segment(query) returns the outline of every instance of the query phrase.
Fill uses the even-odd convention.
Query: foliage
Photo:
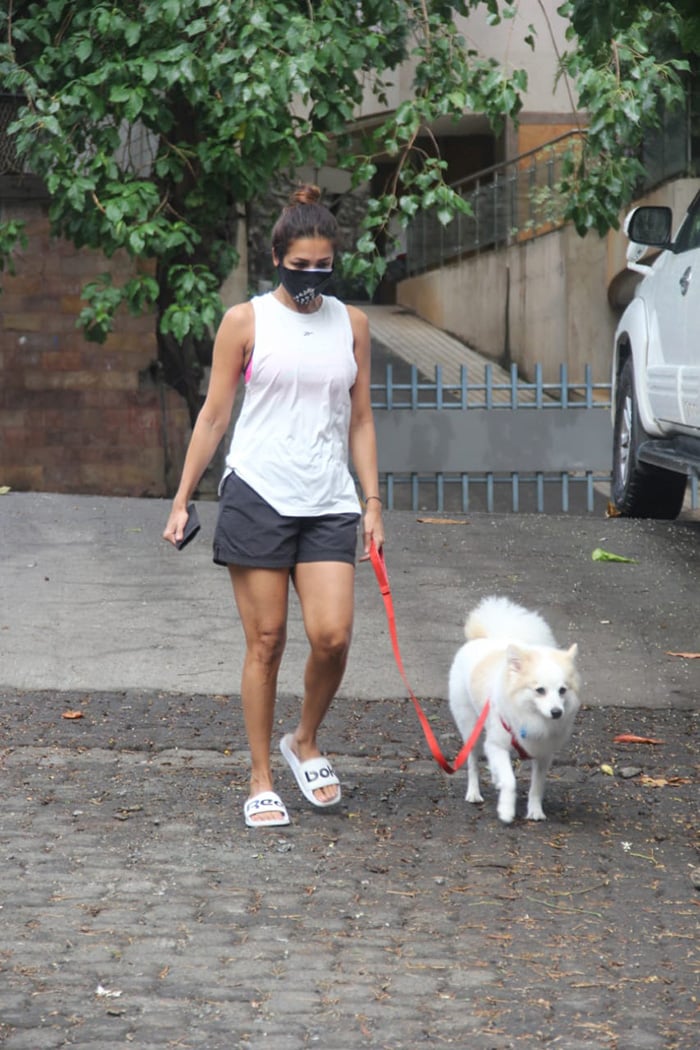
[[[53,233],[111,256],[121,250],[139,261],[132,277],[119,285],[104,274],[87,285],[80,321],[90,339],[105,340],[118,309],[154,312],[164,376],[186,396],[193,416],[200,403],[200,381],[222,305],[216,291],[235,263],[236,222],[276,176],[329,163],[347,168],[356,187],[372,179],[388,156],[394,171],[380,197],[370,200],[356,247],[343,261],[347,278],[372,286],[382,275],[386,263],[377,249],[393,214],[405,226],[420,209],[432,207],[445,225],[466,205],[445,183],[445,166],[429,130],[440,119],[459,119],[466,110],[488,115],[495,130],[518,114],[528,79],[522,70],[507,70],[477,54],[458,33],[453,18],[481,7],[492,24],[515,17],[515,0],[240,0],[16,0],[0,9],[0,74],[5,89],[26,99],[12,130],[17,150],[27,167],[44,179],[51,194],[50,219]],[[572,87],[572,105],[586,111],[587,133],[566,159],[555,192],[580,234],[617,226],[619,210],[630,200],[641,177],[640,144],[664,109],[682,103],[688,58],[700,52],[698,0],[664,0],[653,8],[638,0],[568,0],[558,10],[570,23],[570,51],[561,56],[560,73]],[[389,89],[407,59],[414,77],[410,99],[388,111]],[[20,223],[0,223],[0,260],[7,265],[22,234]],[[377,113],[373,122],[356,120],[362,111]]]
[[[444,182],[444,168],[436,150],[418,150],[418,139],[438,117],[460,117],[466,107],[489,115],[494,122],[517,115],[525,74],[510,75],[468,49],[454,28],[454,12],[466,13],[479,0],[362,0],[349,5],[345,0],[17,0],[0,12],[0,74],[5,89],[27,99],[13,127],[17,151],[32,171],[43,177],[51,194],[50,219],[53,233],[111,255],[120,250],[142,261],[134,277],[119,286],[103,276],[86,287],[81,321],[90,339],[105,340],[120,305],[134,312],[156,310],[160,357],[168,379],[186,395],[194,415],[199,403],[199,382],[220,310],[216,289],[235,263],[235,225],[247,205],[280,173],[334,161],[349,169],[356,185],[374,175],[380,154],[395,157],[398,174],[382,199],[372,202],[360,240],[346,267],[349,275],[371,282],[380,278],[383,264],[374,240],[385,228],[392,209],[406,222],[420,208],[436,204],[445,223],[461,203]],[[359,141],[349,133],[364,98],[374,98],[376,111],[386,113],[387,92],[397,67],[408,57],[414,62],[413,98],[379,120]],[[14,232],[5,225],[0,246],[6,255]],[[489,0],[493,20],[501,18],[496,3]]]
[[[571,0],[567,13],[573,29],[585,50],[590,54],[606,48],[619,31],[624,31],[644,17],[651,7],[645,0],[617,0],[616,4],[607,0]],[[700,11],[696,0],[671,0],[662,7],[678,25],[678,37],[683,52],[687,54],[700,54]]]
[[[6,268],[13,275],[15,271],[13,253],[17,246],[27,247],[27,239],[24,229],[24,224],[18,220],[11,220],[0,224],[0,273]]]
[[[577,46],[562,57],[561,71],[575,83],[578,96],[578,108],[587,114],[586,134],[576,150],[570,152],[556,191],[565,202],[564,217],[572,221],[581,235],[594,228],[601,234],[619,225],[619,212],[634,196],[645,174],[639,151],[648,131],[659,125],[664,110],[685,105],[685,87],[683,76],[690,68],[688,60],[680,56],[683,21],[672,4],[663,3],[652,9],[633,3],[622,4],[617,12],[624,29],[612,23],[610,17],[614,5],[602,5],[596,0],[579,1],[562,5],[558,11],[572,19],[569,37]],[[576,38],[576,24],[584,35]],[[603,36],[614,30],[614,37]]]

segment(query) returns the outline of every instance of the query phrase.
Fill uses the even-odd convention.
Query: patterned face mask
[[[277,268],[280,282],[292,299],[299,305],[309,305],[325,289],[332,278],[334,268],[324,269],[311,269],[299,270],[291,269],[279,264]]]

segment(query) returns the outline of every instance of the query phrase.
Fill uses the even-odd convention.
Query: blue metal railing
[[[373,382],[371,389],[380,446],[380,486],[386,509],[466,513],[470,510],[552,512],[604,512],[607,507],[611,472],[599,468],[612,459],[612,430],[610,418],[611,383],[594,383],[590,367],[585,367],[583,381],[572,381],[564,364],[557,382],[544,382],[542,366],[536,365],[533,382],[521,380],[514,366],[505,379],[502,372],[486,364],[482,383],[468,378],[466,366],[461,367],[458,383],[443,383],[441,367],[435,368],[435,378],[430,380],[413,365],[401,370],[408,377],[397,382],[391,363],[382,382]],[[693,477],[689,483],[690,509],[698,509],[698,481]],[[503,450],[499,445],[507,446],[508,469],[489,469],[488,458],[503,465]],[[516,419],[521,443],[511,437]],[[398,469],[381,469],[382,462],[402,466]],[[419,458],[429,468],[413,469]],[[463,462],[467,469],[444,469]],[[576,432],[566,440],[574,422]],[[533,455],[537,460],[538,469],[532,469]],[[504,419],[503,410],[509,410],[512,415]]]
[[[477,382],[469,378],[467,366],[460,366],[458,383],[444,383],[442,366],[436,366],[434,379],[430,380],[414,365],[409,367],[409,380],[397,380],[394,375],[394,366],[387,363],[385,382],[372,384],[372,407],[381,409],[418,408],[433,408],[455,410],[478,407],[500,409],[610,408],[611,383],[594,383],[590,365],[584,366],[584,377],[582,382],[569,380],[567,365],[563,363],[560,367],[558,382],[544,382],[542,365],[536,363],[532,382],[520,378],[515,363],[510,368],[507,382],[502,379],[502,371],[489,364],[484,365],[483,381]]]

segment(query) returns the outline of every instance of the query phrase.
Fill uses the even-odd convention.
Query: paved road
[[[486,593],[505,594],[546,614],[561,645],[578,641],[588,703],[607,706],[693,706],[700,691],[700,665],[664,655],[668,651],[697,650],[700,642],[698,580],[700,520],[673,524],[583,517],[476,514],[443,522],[437,516],[397,512],[388,515],[387,562],[407,673],[418,695],[444,699],[448,667],[462,637],[465,612]],[[211,541],[216,511],[214,503],[200,503],[203,532],[181,553],[159,539],[169,509],[165,501],[16,493],[0,497],[0,546],[2,589],[0,688],[52,690],[152,689],[176,693],[230,694],[238,691],[242,657],[241,633],[234,611],[227,572],[211,563]],[[365,700],[405,692],[392,658],[384,610],[371,566],[365,562],[358,570],[356,631],[352,656],[341,695]],[[299,695],[306,649],[297,608],[292,604],[289,644],[280,681],[281,694]],[[590,555],[597,547],[634,559],[634,564],[593,562]]]
[[[642,523],[598,518],[471,515],[455,523],[403,513],[389,514],[387,558],[406,669],[448,753],[458,749],[444,701],[447,674],[467,608],[487,592],[504,593],[544,611],[562,644],[579,643],[585,702],[571,745],[555,765],[545,797],[546,823],[499,826],[490,787],[483,807],[466,806],[463,776],[448,778],[431,761],[390,652],[383,606],[368,564],[358,570],[357,624],[352,661],[323,737],[343,781],[344,801],[338,813],[317,814],[304,804],[280,760],[278,782],[294,824],[269,834],[242,828],[248,766],[237,701],[242,646],[225,573],[209,561],[214,504],[202,503],[203,536],[181,554],[159,541],[167,505],[151,501],[13,493],[0,497],[0,698],[2,805],[0,821],[0,1044],[7,1050],[229,1048],[414,1050],[423,1045],[495,1050],[553,1047],[573,1050],[697,1050],[697,699],[700,692],[700,660],[668,654],[700,651],[698,594],[700,522]],[[293,605],[289,648],[280,685],[279,735],[294,722],[304,657],[301,623]],[[635,559],[630,565],[591,561],[596,546]],[[619,732],[637,732],[660,744],[616,745]],[[528,765],[521,764],[518,778],[524,794]]]

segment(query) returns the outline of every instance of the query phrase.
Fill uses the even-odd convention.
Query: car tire
[[[630,356],[623,366],[617,386],[613,436],[613,459],[611,493],[612,503],[622,516],[670,520],[676,518],[682,509],[687,482],[685,475],[644,463],[637,458],[638,448],[646,436],[641,426],[635,397],[633,360]]]

